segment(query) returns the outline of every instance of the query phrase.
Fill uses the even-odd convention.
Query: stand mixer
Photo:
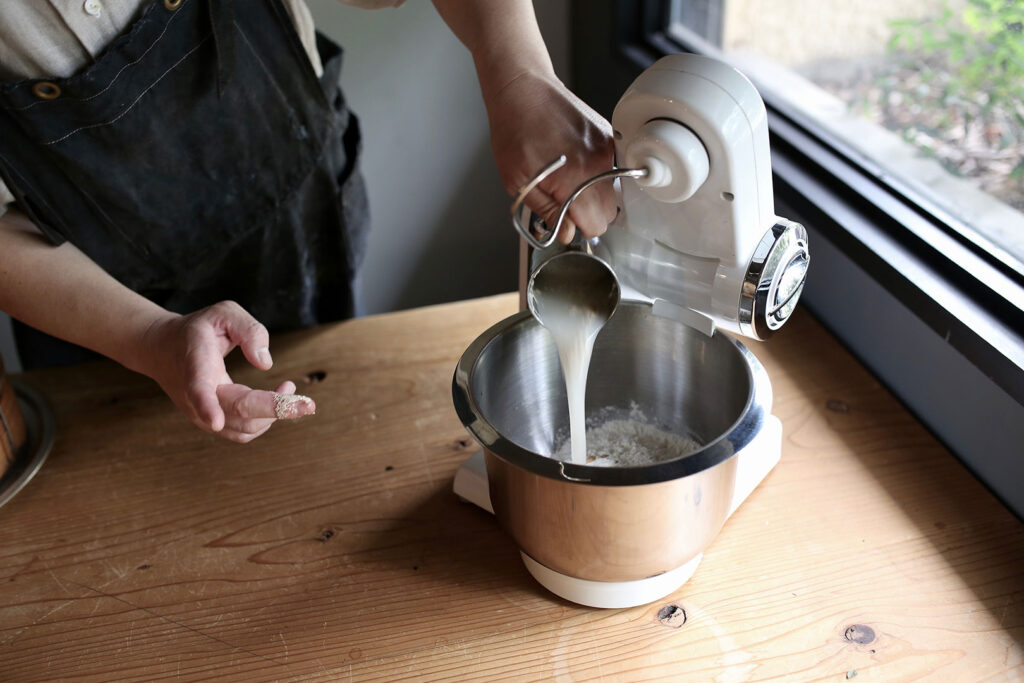
[[[588,241],[580,255],[614,277],[599,279],[623,301],[598,339],[586,403],[600,406],[622,395],[644,402],[668,430],[696,437],[704,448],[679,460],[646,467],[599,468],[556,461],[550,455],[559,401],[551,377],[552,360],[533,319],[523,312],[493,326],[468,348],[454,374],[453,398],[462,422],[484,448],[457,471],[455,493],[495,514],[519,544],[527,569],[546,589],[575,602],[602,608],[644,604],[672,592],[688,579],[724,522],[780,459],[781,425],[771,413],[771,387],[763,368],[742,343],[714,332],[718,328],[763,341],[788,320],[803,289],[809,255],[805,228],[774,214],[766,109],[756,89],[743,75],[722,62],[693,54],[666,56],[644,71],[621,97],[612,116],[618,168],[586,180],[568,197],[551,229],[537,217],[524,221],[523,201],[534,187],[565,164],[564,156],[551,163],[522,188],[512,205],[513,223],[523,238],[521,296],[549,268],[547,282],[556,281],[554,264],[565,264],[556,236],[572,202],[596,182],[617,182],[618,215],[601,239]],[[609,291],[585,292],[576,286],[565,290],[607,306]],[[535,400],[533,423],[521,416]]]

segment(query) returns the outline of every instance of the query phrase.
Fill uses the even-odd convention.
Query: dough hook
[[[550,228],[540,216],[533,213],[528,225],[524,225],[520,216],[525,198],[540,183],[557,170],[567,163],[566,155],[561,155],[544,167],[529,181],[519,189],[511,208],[511,216],[514,227],[529,244],[536,249],[546,249],[555,241],[570,207],[582,192],[598,182],[623,177],[642,178],[649,174],[648,168],[628,169],[613,169],[596,175],[584,181],[577,186],[561,206],[554,227]],[[536,228],[542,237],[536,237],[530,228]]]

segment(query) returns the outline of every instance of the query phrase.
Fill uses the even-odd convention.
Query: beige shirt
[[[37,78],[66,78],[95,61],[108,45],[132,24],[143,11],[144,0],[0,0],[0,80],[9,82]],[[304,0],[283,0],[317,74],[322,74],[322,66],[315,44],[315,31],[312,17]],[[340,0],[347,4],[368,8],[396,7],[405,0]],[[14,198],[4,183],[0,180],[0,217]]]

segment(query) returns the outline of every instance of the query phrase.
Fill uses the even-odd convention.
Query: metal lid
[[[808,238],[806,230],[801,224],[779,218],[774,226],[767,231],[755,250],[747,269],[740,294],[739,317],[740,330],[744,335],[761,340],[768,338],[786,322],[794,310],[803,288],[809,261]]]

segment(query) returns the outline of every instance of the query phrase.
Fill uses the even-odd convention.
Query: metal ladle
[[[527,302],[532,315],[543,325],[548,328],[549,315],[556,315],[566,310],[566,304],[593,312],[602,327],[616,310],[621,296],[619,284],[613,270],[605,261],[586,250],[590,245],[585,243],[583,249],[563,251],[545,260],[531,273],[527,287]]]

